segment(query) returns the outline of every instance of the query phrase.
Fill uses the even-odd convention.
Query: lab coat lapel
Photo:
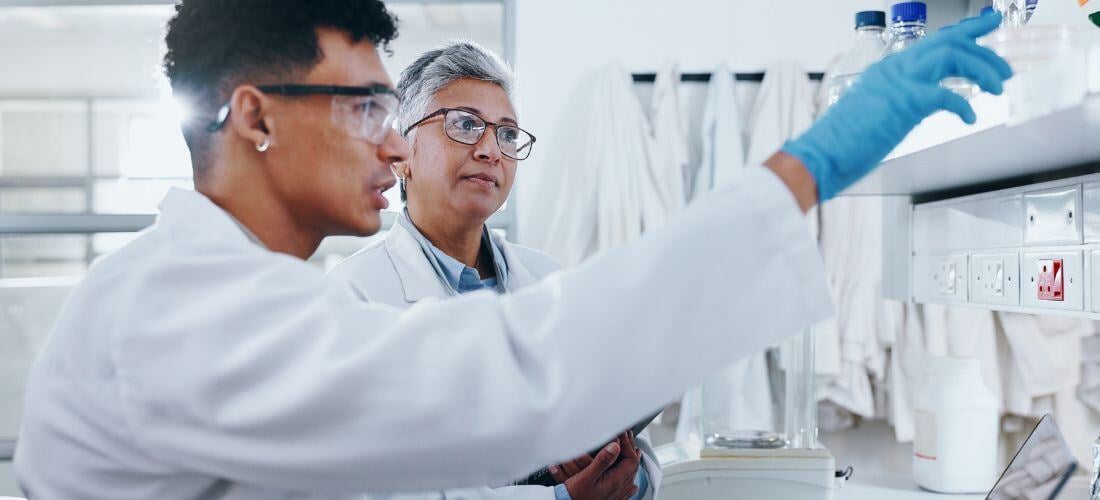
[[[508,278],[506,284],[506,288],[509,293],[519,289],[538,282],[539,278],[536,276],[525,266],[523,261],[516,255],[513,245],[509,242],[501,235],[490,230],[489,234],[494,243],[503,255],[507,268],[507,272]]]
[[[448,296],[447,292],[416,239],[403,227],[399,224],[394,224],[385,240],[387,251],[402,285],[406,300],[410,303],[414,303],[426,298],[443,298]]]

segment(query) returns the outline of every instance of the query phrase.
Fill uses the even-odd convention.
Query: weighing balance
[[[849,474],[837,473],[834,457],[817,441],[817,425],[813,338],[812,328],[769,351],[782,373],[782,393],[772,399],[784,402],[773,406],[774,429],[739,429],[728,405],[715,404],[723,392],[739,390],[720,377],[712,378],[688,395],[702,410],[685,416],[692,419],[690,437],[655,449],[663,474],[659,495],[659,500],[712,500],[736,498],[759,498],[771,500],[831,500]]]

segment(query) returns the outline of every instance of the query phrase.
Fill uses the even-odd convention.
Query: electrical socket
[[[1065,300],[1064,289],[1063,259],[1043,259],[1038,261],[1037,288],[1037,296],[1040,301],[1053,301],[1060,302]]]

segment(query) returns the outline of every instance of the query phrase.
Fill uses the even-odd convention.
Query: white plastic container
[[[1007,82],[1005,87],[1010,109],[1009,124],[1019,123],[1061,110],[1073,107],[1084,101],[1089,88],[1089,76],[1087,51],[1081,42],[1079,34],[1074,27],[1060,25],[1030,25],[1016,28],[1003,28],[981,39],[979,43],[993,50],[1010,63],[1016,75]]]
[[[928,366],[924,384],[917,393],[915,401],[915,425],[913,471],[914,479],[918,486],[933,491],[947,493],[987,493],[997,479],[998,402],[993,394],[982,382],[978,358],[932,358]]]

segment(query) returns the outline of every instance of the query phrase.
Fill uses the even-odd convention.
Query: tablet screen
[[[1050,414],[1043,417],[1027,439],[988,495],[986,500],[1050,500],[1055,498],[1077,466],[1074,458]]]

